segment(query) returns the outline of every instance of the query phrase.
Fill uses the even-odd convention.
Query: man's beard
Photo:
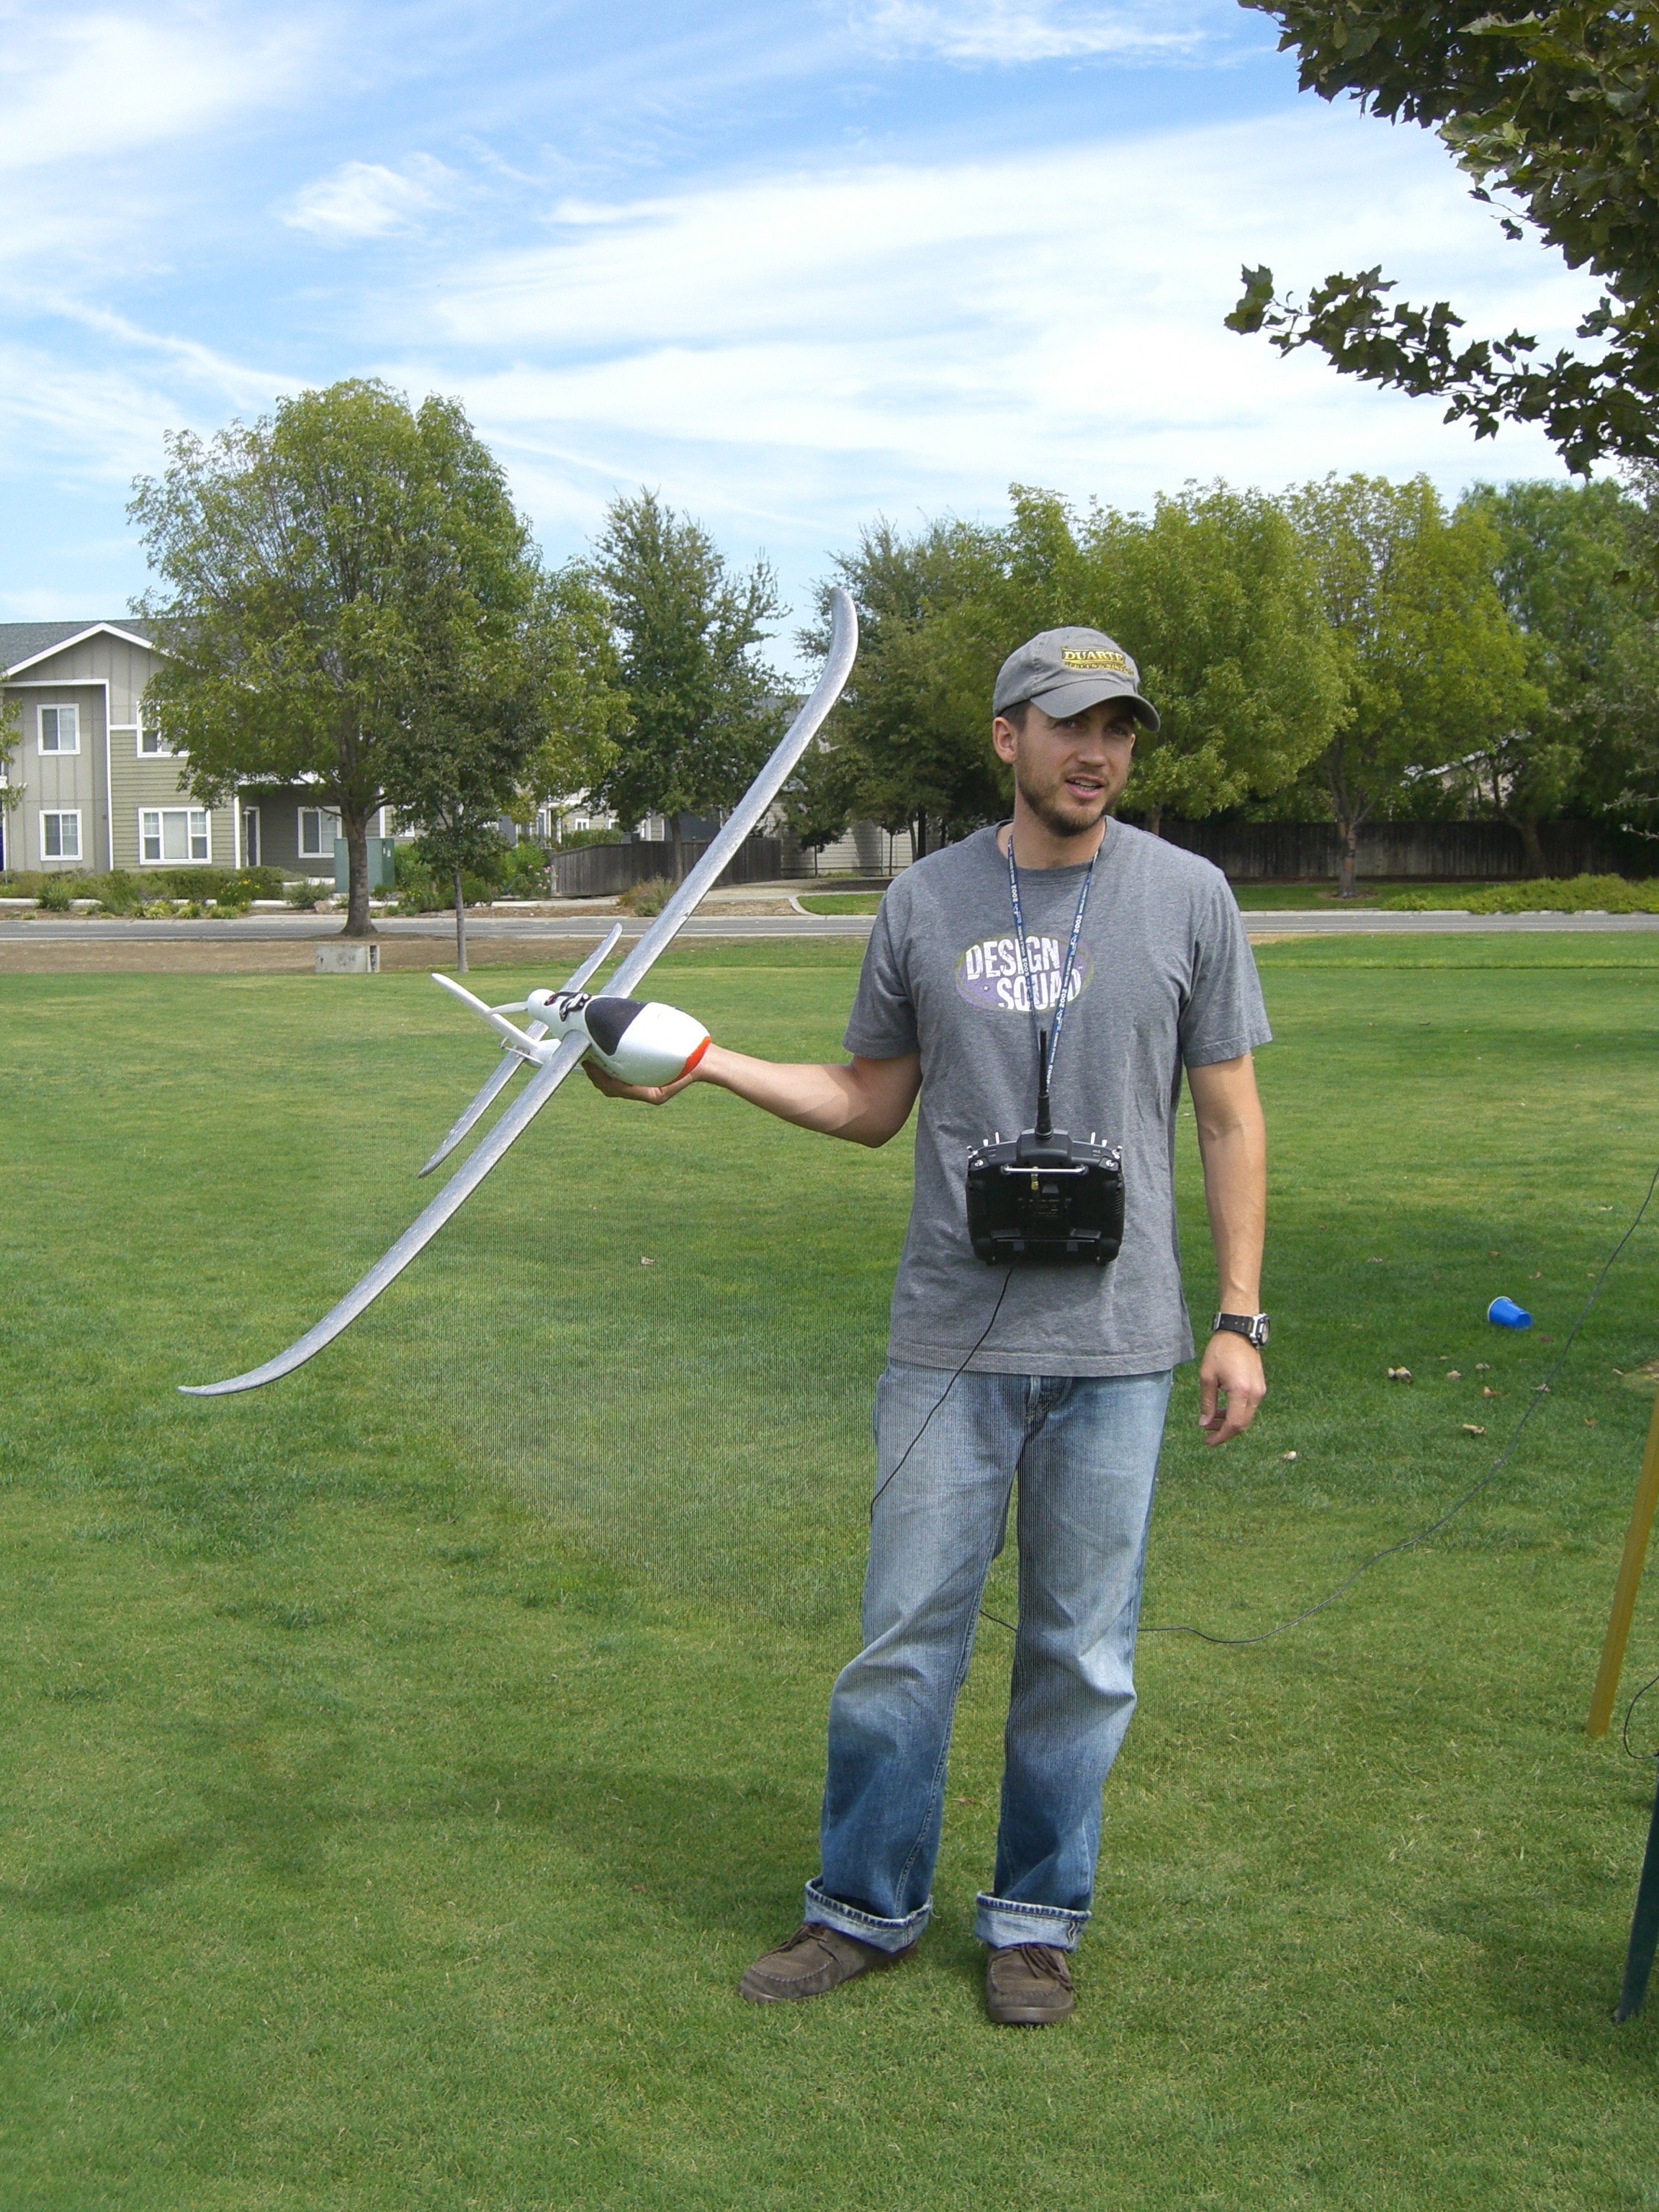
[[[1054,836],[1064,838],[1080,837],[1098,827],[1110,804],[1110,796],[1103,787],[1097,804],[1084,811],[1064,797],[1063,787],[1046,792],[1033,787],[1017,760],[1015,766],[1016,788],[1031,812]]]

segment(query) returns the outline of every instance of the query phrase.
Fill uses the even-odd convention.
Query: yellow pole
[[[1656,1393],[1638,1490],[1628,1528],[1586,1729],[1593,1739],[1605,1735],[1609,1725],[1656,1510],[1659,1505],[1659,1396]]]

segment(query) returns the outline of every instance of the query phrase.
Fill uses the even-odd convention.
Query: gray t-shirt
[[[908,1364],[1004,1373],[1103,1376],[1164,1371],[1194,1353],[1181,1283],[1173,1189],[1175,1127],[1182,1067],[1233,1060],[1271,1039],[1254,962],[1227,881],[1212,865],[1154,836],[1111,819],[1098,857],[1080,939],[1052,1091],[1054,1127],[1121,1147],[1126,1195],[1125,1235],[1113,1265],[1015,1267],[993,1330],[976,1352],[1004,1278],[974,1255],[966,1228],[964,1171],[969,1147],[998,1132],[1009,1138],[1034,1123],[1036,1086],[1036,1031],[1019,969],[1006,861],[988,827],[908,868],[888,890],[873,927],[844,1042],[854,1054],[885,1059],[920,1049],[921,1070],[913,1206],[892,1300],[890,1357]],[[1020,893],[1042,1024],[1048,1026],[1085,869],[1020,869]]]

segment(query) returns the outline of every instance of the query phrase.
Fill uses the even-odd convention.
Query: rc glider
[[[656,1003],[640,1004],[631,994],[762,820],[835,704],[850,673],[857,647],[857,619],[848,595],[837,588],[831,595],[832,631],[828,657],[818,683],[775,750],[707,850],[620,966],[605,994],[588,998],[580,988],[617,944],[620,925],[562,988],[491,1008],[447,978],[434,977],[501,1034],[504,1059],[421,1170],[428,1174],[459,1145],[521,1067],[530,1071],[526,1086],[407,1231],[333,1309],[287,1349],[247,1372],[204,1386],[179,1386],[188,1395],[223,1395],[253,1389],[289,1374],[340,1334],[411,1261],[525,1131],[569,1074],[589,1054],[625,1080],[659,1084],[693,1065],[708,1040],[690,1017]],[[507,1017],[526,1012],[534,1018],[522,1030]]]

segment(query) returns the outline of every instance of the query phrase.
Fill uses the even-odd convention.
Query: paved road
[[[290,942],[338,937],[342,925],[338,915],[258,916],[238,921],[126,921],[113,919],[0,921],[0,941],[187,941]],[[620,920],[625,942],[635,941],[650,927],[647,920],[607,912],[468,917],[468,940],[601,939]],[[871,916],[720,915],[716,912],[696,915],[681,928],[681,938],[866,937],[871,928]],[[376,929],[384,936],[454,943],[454,917],[441,915],[377,918]]]
[[[1659,915],[1651,915],[1403,913],[1320,909],[1247,913],[1243,919],[1253,939],[1287,935],[1576,933],[1651,933],[1659,930]],[[232,921],[0,919],[0,942],[191,941],[286,942],[326,939],[339,934],[338,916],[264,915]],[[704,910],[683,926],[682,939],[865,938],[872,924],[870,916],[726,915]],[[469,940],[599,939],[620,918],[625,941],[635,941],[650,926],[644,919],[581,912],[539,915],[482,915],[467,921]],[[453,943],[453,916],[436,915],[380,919],[376,927],[385,936]]]

